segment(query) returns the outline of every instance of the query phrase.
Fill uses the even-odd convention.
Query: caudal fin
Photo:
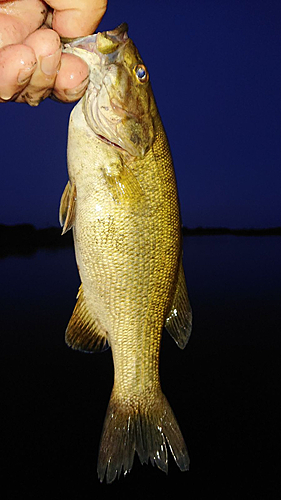
[[[143,402],[127,401],[123,402],[115,398],[112,392],[106,415],[100,446],[98,464],[98,475],[101,482],[105,477],[108,484],[123,472],[125,474],[131,470],[136,450],[142,464],[148,463],[149,459],[165,472],[168,473],[168,460],[167,443],[180,470],[184,471],[189,469],[189,458],[185,443],[171,407],[163,393],[159,391],[157,396],[153,402],[147,405]]]

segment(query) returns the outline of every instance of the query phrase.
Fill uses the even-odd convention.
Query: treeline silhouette
[[[4,258],[8,256],[29,256],[41,249],[58,250],[73,245],[72,231],[68,231],[62,238],[61,234],[61,228],[57,227],[52,227],[41,229],[36,229],[32,224],[22,224],[11,226],[0,224],[0,258]],[[183,227],[183,236],[190,236],[226,235],[245,236],[281,236],[281,227],[258,229],[240,229],[218,228],[208,228],[198,227],[193,229],[191,228]]]
[[[53,250],[65,248],[70,246],[73,244],[72,231],[67,232],[62,238],[61,233],[61,228],[57,227],[52,227],[41,229],[36,229],[32,224],[22,224],[11,226],[0,224],[0,259],[9,256],[29,256],[35,253],[40,249],[46,249]]]
[[[212,235],[224,235],[247,236],[281,236],[281,227],[265,228],[260,228],[238,229],[232,229],[224,227],[217,227],[219,228],[214,227],[208,228],[198,227],[193,229],[189,228],[183,227],[183,235],[185,236],[189,235],[190,236],[198,236],[203,235],[201,236]]]

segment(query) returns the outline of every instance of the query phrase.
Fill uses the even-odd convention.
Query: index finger
[[[107,0],[48,0],[46,3],[54,9],[53,15],[52,28],[62,37],[74,38],[91,34],[95,31],[106,10],[107,4]]]

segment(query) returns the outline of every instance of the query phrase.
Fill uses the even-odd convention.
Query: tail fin
[[[107,484],[111,482],[124,471],[124,475],[132,469],[135,451],[138,453],[141,463],[148,463],[149,459],[163,471],[168,473],[168,462],[167,443],[178,466],[182,472],[189,469],[189,458],[185,443],[171,407],[163,393],[160,391],[152,404],[146,405],[142,402],[117,400],[112,393],[105,419],[100,446],[98,465],[98,475],[101,482],[106,477]]]

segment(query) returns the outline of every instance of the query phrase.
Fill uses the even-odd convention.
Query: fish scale
[[[191,315],[182,264],[182,244],[180,214],[175,176],[169,146],[153,96],[147,71],[134,45],[122,25],[115,30],[80,39],[65,47],[65,51],[75,53],[89,64],[90,84],[85,95],[72,111],[69,124],[68,151],[69,182],[62,197],[60,217],[64,232],[73,228],[76,259],[81,279],[77,302],[66,332],[66,341],[71,347],[86,351],[101,350],[107,341],[111,347],[114,364],[114,384],[104,424],[98,460],[98,473],[100,480],[113,481],[122,471],[126,474],[131,469],[136,451],[142,463],[150,460],[167,473],[167,443],[181,471],[188,469],[189,459],[182,435],[170,406],[162,392],[159,376],[159,355],[162,332],[164,325],[180,347],[184,347],[189,337],[191,328]]]

